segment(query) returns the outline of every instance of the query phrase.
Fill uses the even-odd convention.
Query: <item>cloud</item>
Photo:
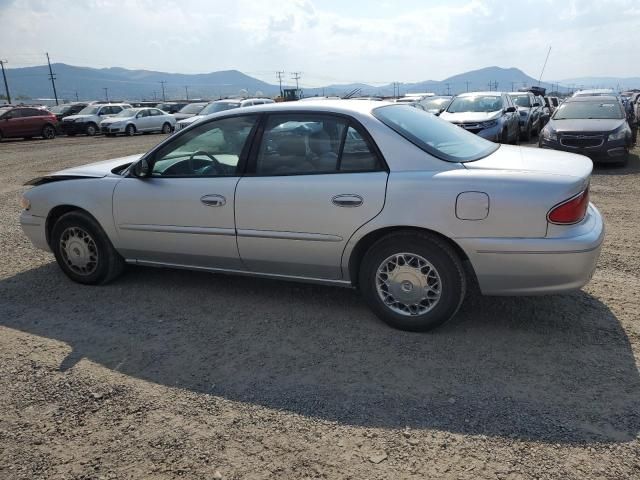
[[[54,61],[93,66],[118,66],[193,73],[235,68],[274,82],[276,70],[303,71],[302,84],[311,86],[339,82],[361,81],[375,83],[440,79],[467,70],[492,65],[515,66],[535,77],[539,74],[549,45],[554,46],[544,78],[554,79],[586,75],[608,75],[631,76],[638,72],[631,45],[640,44],[639,11],[636,0],[527,0],[506,2],[497,0],[406,1],[401,3],[385,1],[299,0],[258,1],[252,0],[184,0],[180,2],[169,0],[91,0],[80,2],[69,0],[0,0],[0,44],[12,46],[3,52],[12,66],[42,63],[44,51],[49,51]]]

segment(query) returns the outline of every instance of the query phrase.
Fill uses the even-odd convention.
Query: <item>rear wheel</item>
[[[51,246],[59,265],[65,274],[75,282],[94,285],[107,283],[118,276],[124,270],[124,260],[113,247],[110,241],[98,223],[86,213],[75,211],[61,216],[53,227],[51,238]]]
[[[136,129],[134,125],[133,124],[129,124],[125,129],[125,134],[128,136],[132,136],[136,133]]]
[[[2,131],[0,131],[0,141],[2,141],[3,137]]]
[[[368,304],[377,316],[394,328],[411,331],[426,331],[439,326],[454,316],[462,303],[466,290],[466,280],[463,267],[457,254],[447,242],[430,233],[397,232],[384,237],[374,244],[366,253],[360,269],[359,285]]]
[[[45,139],[54,139],[56,135],[55,128],[51,125],[45,125],[43,128],[42,133],[42,137]]]
[[[90,136],[93,136],[97,134],[98,129],[96,124],[94,123],[89,123],[85,128],[85,133]]]
[[[171,131],[171,127],[170,123],[167,122],[163,124],[161,132],[164,134],[169,134]]]

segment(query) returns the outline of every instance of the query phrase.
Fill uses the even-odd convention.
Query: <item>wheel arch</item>
[[[95,216],[85,209],[76,205],[62,204],[54,207],[50,210],[46,218],[45,225],[45,232],[47,244],[51,247],[51,235],[54,226],[58,219],[67,213],[76,211],[84,213],[90,217],[100,225]]]
[[[460,245],[450,238],[436,231],[421,227],[397,225],[399,226],[388,226],[371,231],[361,238],[352,249],[349,257],[348,268],[349,278],[353,286],[358,287],[359,271],[364,256],[372,245],[385,236],[399,231],[421,233],[427,233],[436,236],[451,246],[458,255],[464,266],[467,277],[475,282],[477,280],[475,272],[467,254]]]

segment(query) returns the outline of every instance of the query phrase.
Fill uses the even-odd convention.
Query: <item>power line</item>
[[[59,104],[58,101],[57,93],[55,83],[55,77],[52,71],[52,69],[48,52],[46,54],[48,64],[49,72],[49,77],[51,81],[53,87],[54,97],[57,105]]]
[[[6,61],[8,60],[0,60],[0,66],[2,70],[2,73],[4,81],[6,95],[7,99],[7,103],[11,104],[11,101],[8,84],[5,71],[4,64],[9,62]]]

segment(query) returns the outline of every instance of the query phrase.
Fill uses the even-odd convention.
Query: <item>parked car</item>
[[[64,118],[60,124],[61,131],[69,136],[73,136],[77,134],[85,134],[91,136],[98,134],[100,131],[99,126],[102,121],[106,118],[119,114],[122,110],[132,108],[129,104],[119,103],[121,104],[93,104],[86,107],[77,114]]]
[[[517,143],[519,138],[519,118],[516,108],[511,99],[506,93],[493,92],[471,92],[461,94],[453,98],[444,111],[440,114],[440,118],[459,126],[488,140],[504,143]]]
[[[199,114],[179,121],[175,124],[175,131],[178,131],[196,122],[209,115],[220,112],[237,108],[241,108],[250,106],[274,103],[274,100],[266,98],[253,98],[249,99],[225,99],[211,102],[201,110]]]
[[[73,115],[77,114],[89,104],[82,102],[77,102],[73,103],[65,104],[49,107],[47,109],[56,116],[57,120],[60,121],[64,118]]]
[[[567,99],[556,111],[547,125],[541,133],[539,140],[540,147],[577,153],[588,156],[595,161],[606,162],[626,162],[632,141],[632,132],[626,119],[625,113],[619,101],[614,96],[578,96]]]
[[[540,120],[540,128],[542,128],[546,125],[549,120],[551,116],[551,111],[545,100],[544,96],[536,96],[537,103],[539,103],[540,113],[539,112]]]
[[[170,134],[175,125],[176,121],[174,116],[156,108],[137,108],[125,109],[118,114],[103,120],[100,124],[101,132],[108,136],[115,136],[120,133],[130,136],[139,133],[160,132],[166,134]]]
[[[172,114],[178,113],[182,108],[190,103],[185,101],[186,102],[169,102],[157,103],[156,108],[166,112]]]
[[[182,120],[199,114],[202,110],[209,102],[199,102],[197,103],[191,103],[185,106],[177,112],[178,113],[173,114],[176,120]]]
[[[555,111],[559,104],[558,98],[556,97],[544,96],[545,104],[549,110],[550,114],[552,115]]]
[[[0,141],[4,138],[23,138],[42,137],[46,139],[51,139],[55,138],[57,121],[56,116],[52,113],[42,108],[26,107],[9,107],[0,107]]]
[[[359,288],[372,310],[391,326],[408,330],[423,330],[436,327],[454,315],[464,299],[469,275],[486,295],[519,295],[557,293],[578,288],[588,282],[596,265],[604,235],[603,221],[597,209],[589,203],[588,187],[593,164],[585,157],[561,152],[495,144],[416,108],[387,102],[325,101],[288,103],[233,109],[209,116],[165,140],[147,153],[65,170],[28,182],[35,187],[24,192],[21,226],[36,247],[52,251],[67,277],[82,284],[103,284],[116,278],[128,264],[176,267]]]
[[[519,115],[520,139],[527,141],[529,141],[533,136],[538,134],[541,128],[540,121],[540,105],[533,93],[529,92],[509,92],[508,94],[516,106]]]

